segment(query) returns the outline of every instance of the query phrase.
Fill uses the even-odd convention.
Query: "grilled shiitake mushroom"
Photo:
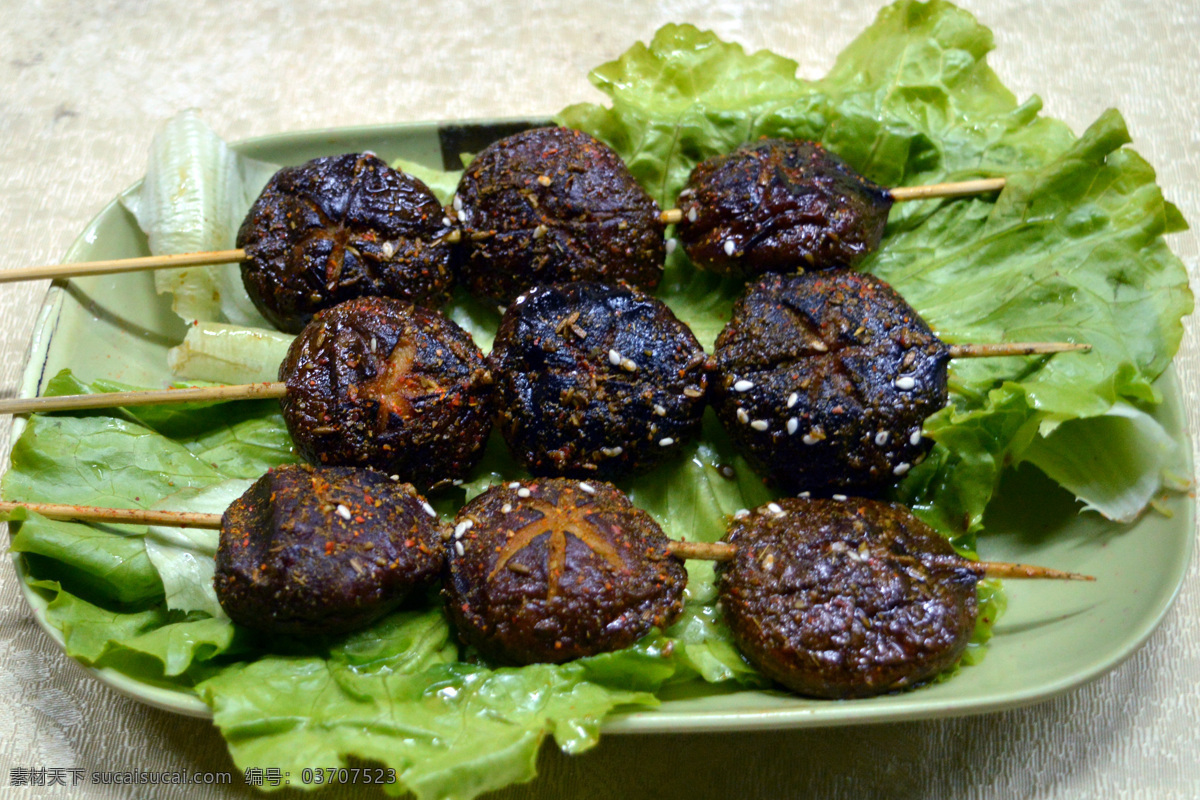
[[[273,324],[286,332],[298,333],[318,311],[361,296],[384,296],[435,307],[447,301],[453,284],[451,226],[439,201],[419,179],[388,166],[374,155],[354,153],[316,159],[300,166],[282,168],[271,178],[238,230],[237,246],[247,251],[241,269],[244,286],[255,306]]]
[[[681,560],[668,554],[669,540],[648,514],[632,505],[624,494],[609,484],[561,479],[545,479],[494,486],[467,504],[457,516],[447,552],[448,576],[444,583],[447,608],[462,640],[496,661],[513,664],[556,663],[628,647],[654,628],[666,628],[682,613],[686,571]]]
[[[525,131],[499,140],[479,153],[464,172],[452,205],[462,228],[464,259],[461,274],[470,294],[506,303],[533,286],[580,280],[620,283],[651,291],[661,278],[665,253],[664,228],[658,206],[633,177],[617,154],[605,144],[583,132],[561,127],[549,127]]]

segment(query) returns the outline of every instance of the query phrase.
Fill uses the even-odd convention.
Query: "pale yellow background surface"
[[[143,172],[149,140],[160,121],[184,107],[198,107],[217,132],[230,139],[317,127],[473,117],[549,116],[570,102],[601,99],[585,74],[668,21],[689,21],[753,49],[767,48],[796,58],[805,77],[818,77],[879,8],[875,2],[581,2],[526,0],[520,3],[414,2],[189,2],[4,0],[0,5],[0,269],[55,262],[90,217]],[[1200,574],[1194,558],[1181,596],[1161,628],[1132,659],[1083,689],[1030,708],[972,718],[814,731],[686,736],[612,736],[580,758],[544,751],[536,783],[503,791],[502,797],[643,798],[929,797],[934,798],[1200,798]],[[1200,2],[1089,2],[969,1],[963,3],[997,33],[991,63],[1020,99],[1037,92],[1051,113],[1080,130],[1110,105],[1123,111],[1138,148],[1157,168],[1165,193],[1195,225],[1200,219]],[[32,621],[6,559],[0,563],[0,797],[162,797],[159,790],[88,786],[44,789],[9,787],[10,768],[43,766],[100,770],[234,770],[236,789],[194,788],[186,797],[249,796],[211,724],[151,710],[104,687],[62,654]],[[0,397],[14,392],[45,283],[0,286]],[[1200,431],[1200,349],[1191,328],[1178,360],[1192,432]],[[1170,243],[1197,278],[1197,236],[1175,235]],[[0,420],[0,460],[7,464],[9,423]]]

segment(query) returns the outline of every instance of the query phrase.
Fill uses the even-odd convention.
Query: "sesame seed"
[[[914,430],[910,436],[909,440],[911,445],[915,446],[919,444],[921,440],[922,435],[920,430]]]
[[[391,258],[395,252],[395,247],[391,241],[385,241],[381,247],[381,250],[385,258]]]
[[[834,500],[843,502],[848,499],[846,495],[842,494],[834,494],[830,497]]]
[[[774,514],[779,515],[783,514],[783,509],[776,503],[772,502],[767,504],[767,509]]]
[[[788,396],[787,402],[787,408],[793,408],[799,400],[798,395],[795,391]]]
[[[888,430],[879,430],[874,437],[874,441],[877,446],[882,446],[887,443],[889,436]]]
[[[685,188],[678,194],[678,198],[681,199],[691,195],[693,192],[693,188]]]
[[[504,315],[506,312],[506,307],[502,305],[497,305],[495,308],[500,315]]]
[[[501,508],[501,513],[506,514],[510,513],[512,510],[512,505],[509,503],[504,503]]]
[[[798,497],[802,499],[807,499],[811,498],[811,492],[807,491],[799,493]]]
[[[895,388],[904,391],[912,390],[916,385],[915,379],[910,376],[901,376],[894,381]]]
[[[452,206],[456,212],[461,212],[463,208],[462,198],[459,195],[455,194],[452,201]]]
[[[452,225],[452,220],[448,217],[444,217],[443,216],[442,221],[443,226],[447,226],[447,227]]]
[[[654,414],[660,416],[666,416],[666,409],[660,404],[655,404],[653,407]]]
[[[619,446],[614,447],[607,447],[601,448],[601,452],[606,456],[611,457],[617,457],[623,453],[623,447]]]
[[[659,440],[658,444],[663,447],[668,447],[674,444],[675,440],[670,437],[665,437]]]
[[[533,239],[538,240],[544,237],[548,231],[548,228],[543,224],[539,224],[535,229],[533,233]]]
[[[673,237],[666,240],[666,253],[669,255],[674,252],[677,247],[678,243],[676,238]]]
[[[549,187],[552,183],[551,177],[544,175],[540,175],[537,179],[538,184],[544,187]]]
[[[749,516],[750,512],[748,509],[742,508],[736,511],[733,515],[734,519],[742,519]]]
[[[691,398],[698,398],[703,396],[703,392],[698,388],[693,386],[686,386],[683,391],[684,395]]]
[[[726,240],[723,245],[724,252],[728,256],[733,256],[736,249],[735,243],[731,240]]]
[[[893,470],[893,474],[897,476],[901,476],[905,474],[910,470],[911,466],[908,462],[900,462]]]
[[[742,424],[748,424],[750,420],[748,412],[742,407],[738,407],[736,411],[736,417],[738,421]]]
[[[399,476],[394,474],[389,476],[391,481],[398,482],[399,480]]]
[[[620,363],[621,368],[629,372],[633,372],[637,371],[638,367],[636,363],[630,359],[624,358]]]
[[[798,419],[793,417],[787,420],[786,427],[787,433],[790,435],[794,435],[798,429]]]
[[[463,544],[461,541],[455,541],[455,552],[460,556],[466,555]]]
[[[766,420],[754,420],[750,422],[750,427],[755,430],[760,431],[764,431],[768,430],[769,426],[769,422]]]
[[[517,493],[518,497],[523,498],[527,498],[531,496],[531,491],[527,488],[523,487],[519,489],[518,488]]]
[[[595,491],[594,487],[590,484],[586,482],[579,482],[579,488],[586,493],[594,495]]]
[[[768,572],[772,571],[775,564],[775,559],[774,554],[768,553],[762,562],[763,570]]]
[[[336,513],[343,519],[349,521],[351,518],[351,512],[345,505],[339,504],[336,508]]]
[[[526,299],[526,295],[519,295],[515,301],[515,305],[521,305]]]
[[[422,506],[423,510],[431,517],[436,519],[437,515],[436,511],[433,508],[427,501],[423,501]]]
[[[811,431],[802,436],[802,440],[805,445],[815,445],[820,439],[814,436]]]
[[[745,379],[734,382],[733,389],[738,392],[745,392],[754,388],[754,383]]]
[[[508,488],[511,489],[517,489],[521,488],[521,484],[518,482],[513,482],[508,484]]]
[[[698,212],[696,206],[692,206],[689,210],[687,214],[687,218],[689,222],[696,222],[698,216]]]
[[[623,362],[623,355],[613,348],[608,351],[608,359],[611,365],[618,366]]]
[[[466,519],[456,525],[454,532],[455,538],[460,538],[473,526],[474,522],[470,519]]]

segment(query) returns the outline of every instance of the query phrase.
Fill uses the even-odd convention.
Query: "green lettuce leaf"
[[[534,777],[537,752],[544,737],[551,733],[565,752],[580,752],[596,743],[600,721],[615,708],[658,703],[651,692],[675,671],[660,646],[651,640],[628,650],[558,666],[543,665],[495,670],[458,662],[449,627],[439,610],[395,614],[371,629],[352,636],[325,656],[265,657],[229,668],[198,686],[240,767],[274,767],[298,777],[302,769],[345,767],[349,755],[395,768],[400,783],[385,788],[395,795],[410,789],[419,798],[467,798]]]
[[[951,405],[926,423],[926,431],[941,447],[898,488],[897,496],[911,503],[944,532],[959,536],[976,531],[1004,466],[1019,460],[1038,434],[1045,436],[1065,421],[1106,414],[1117,402],[1153,403],[1159,400],[1152,384],[1177,350],[1193,302],[1184,267],[1166,246],[1162,235],[1182,229],[1183,221],[1155,184],[1153,170],[1135,153],[1122,147],[1130,138],[1118,113],[1107,112],[1078,140],[1059,122],[1039,116],[1039,100],[1018,104],[985,63],[993,37],[968,14],[944,2],[904,2],[883,9],[875,23],[842,53],[828,77],[810,82],[795,78],[795,62],[767,53],[751,53],[687,25],[670,25],[591,74],[592,82],[612,99],[609,107],[585,104],[565,108],[558,120],[587,131],[611,144],[664,205],[671,205],[696,162],[766,135],[818,139],[869,177],[891,186],[1005,174],[1009,185],[998,197],[897,204],[880,251],[862,265],[893,284],[946,341],[954,343],[1035,340],[1087,341],[1094,346],[1090,354],[963,360],[953,365]],[[665,298],[710,344],[742,286],[698,272],[676,251],[662,285]],[[1154,471],[1117,469],[1120,494],[1145,481]],[[1091,496],[1080,496],[1090,507],[1106,508]],[[1039,441],[1039,452],[1057,445]]]

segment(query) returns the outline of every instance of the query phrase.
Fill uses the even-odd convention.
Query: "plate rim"
[[[1121,649],[1069,676],[1022,691],[1012,691],[984,701],[958,698],[931,705],[918,691],[883,696],[895,700],[889,705],[849,715],[830,713],[836,708],[847,709],[837,702],[800,698],[783,691],[744,689],[738,693],[796,700],[801,706],[750,711],[695,710],[675,711],[659,707],[612,713],[601,724],[602,733],[688,733],[809,728],[948,718],[997,712],[1043,702],[1091,683],[1132,657],[1160,626],[1181,593],[1195,548],[1195,536],[1187,536],[1171,592]],[[319,140],[366,136],[388,137],[422,129],[439,129],[445,125],[541,124],[546,120],[525,116],[429,121],[320,128],[256,136],[229,143],[238,152],[263,148],[316,144]],[[68,656],[91,676],[124,695],[152,707],[187,716],[212,719],[212,710],[195,692],[149,684],[111,668],[91,666]],[[18,397],[37,396],[45,381],[45,357],[57,331],[64,304],[66,281],[59,279],[48,287],[26,352]],[[11,552],[10,556],[23,594],[37,622],[66,655],[65,635],[46,618],[47,601],[33,585],[21,553]],[[1165,398],[1175,401],[1169,410],[1180,432],[1189,476],[1194,474],[1191,440],[1178,373],[1173,358],[1159,378]],[[74,260],[90,241],[95,229],[108,214],[121,211],[120,197],[142,184],[140,178],[97,211],[66,251],[62,263]],[[1197,505],[1195,496],[1184,496],[1181,524],[1194,531]],[[14,445],[26,426],[26,416],[13,417],[10,440]]]

